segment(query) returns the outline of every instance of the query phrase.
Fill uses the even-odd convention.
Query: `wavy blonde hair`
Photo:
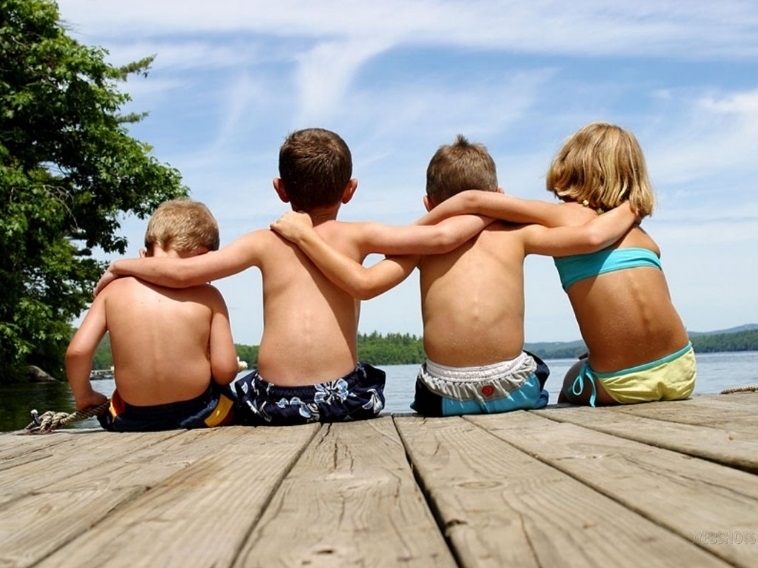
[[[609,210],[628,200],[635,214],[641,217],[652,215],[655,204],[654,191],[649,179],[642,149],[632,133],[618,126],[607,123],[597,122],[586,125],[569,137],[552,161],[546,177],[546,188],[564,201],[579,202],[596,209]]]

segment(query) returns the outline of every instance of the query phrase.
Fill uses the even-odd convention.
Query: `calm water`
[[[0,431],[22,430],[30,421],[30,409],[36,409],[42,412],[49,410],[74,412],[73,399],[66,383],[0,386]],[[695,394],[717,393],[727,388],[758,383],[758,352],[743,352],[739,353],[718,353],[697,355],[698,377]],[[385,412],[402,413],[411,411],[409,406],[413,398],[417,365],[382,366],[387,373],[387,381],[385,392],[387,403]],[[550,396],[550,403],[555,403],[565,373],[575,360],[571,359],[546,360],[551,372],[547,385]],[[108,396],[113,392],[114,384],[112,380],[97,380],[92,383],[96,390]],[[95,419],[89,419],[74,425],[88,428],[99,426]]]

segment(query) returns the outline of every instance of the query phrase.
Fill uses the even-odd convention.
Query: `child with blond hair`
[[[226,305],[219,291],[209,284],[200,283],[185,289],[173,289],[159,286],[134,278],[121,278],[97,295],[81,325],[70,342],[66,354],[66,372],[75,400],[76,409],[80,410],[106,402],[106,397],[92,388],[90,376],[93,355],[105,333],[109,333],[114,365],[115,388],[108,411],[97,417],[105,429],[118,431],[147,431],[218,426],[231,423],[234,418],[234,398],[227,386],[236,376],[238,364]],[[150,258],[185,258],[198,256],[219,249],[219,233],[217,223],[205,204],[187,199],[166,201],[155,210],[148,224],[142,256]]]

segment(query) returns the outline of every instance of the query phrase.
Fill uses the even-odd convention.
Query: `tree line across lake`
[[[361,361],[375,365],[421,364],[425,359],[422,338],[409,334],[389,333],[385,335],[374,332],[370,334],[359,334],[358,339],[358,356]],[[691,335],[691,340],[696,353],[748,351],[758,351],[758,328],[735,332]],[[560,359],[575,358],[587,350],[584,343],[580,340],[572,342],[527,343],[524,348],[544,359]],[[107,334],[94,356],[93,369],[110,369],[112,362],[109,339]],[[258,346],[236,344],[237,355],[241,361],[245,361],[250,369],[257,365],[258,353]]]

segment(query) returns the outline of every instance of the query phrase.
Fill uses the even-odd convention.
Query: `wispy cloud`
[[[62,17],[80,42],[106,47],[117,65],[157,54],[149,78],[130,80],[126,87],[135,100],[128,110],[148,110],[149,119],[133,127],[133,135],[153,145],[157,157],[180,169],[195,198],[207,202],[219,220],[224,243],[250,229],[264,227],[286,209],[271,189],[279,146],[289,130],[319,125],[339,132],[351,146],[360,191],[340,216],[404,224],[421,215],[425,167],[436,148],[461,133],[487,145],[497,162],[500,180],[510,194],[547,199],[543,175],[564,138],[584,123],[597,120],[613,121],[634,131],[644,148],[660,206],[645,225],[662,247],[673,296],[690,329],[716,329],[738,324],[758,308],[753,282],[758,274],[744,259],[752,258],[758,234],[758,194],[752,184],[758,173],[758,4],[747,0],[705,1],[647,0],[618,4],[603,0],[433,0],[366,2],[355,0],[214,1],[59,0]],[[527,263],[527,340],[575,339],[579,333],[549,260],[531,258]],[[364,330],[421,332],[417,292],[412,281],[363,307]],[[231,307],[235,334],[240,342],[257,343],[261,324],[257,274],[246,274],[218,283]],[[128,220],[123,227],[137,248],[144,229],[144,222]]]

